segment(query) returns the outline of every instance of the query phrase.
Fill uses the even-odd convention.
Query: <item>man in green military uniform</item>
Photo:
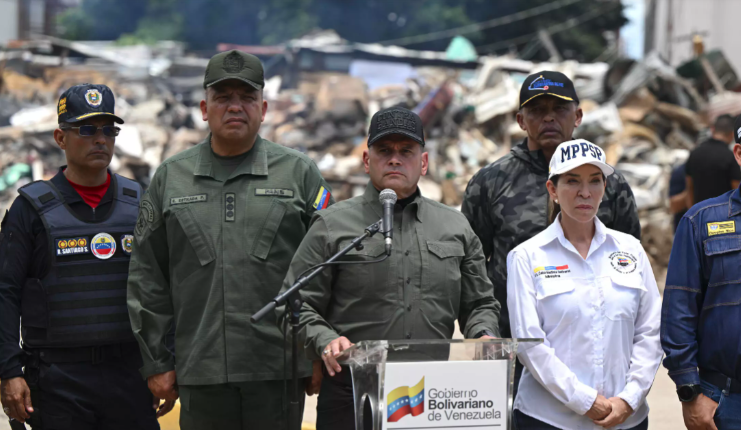
[[[262,64],[256,57],[233,50],[212,57],[205,74],[206,100],[201,102],[202,118],[209,123],[211,133],[204,142],[169,159],[158,168],[139,208],[128,286],[128,307],[134,332],[141,347],[144,363],[141,370],[152,392],[168,399],[181,398],[181,428],[185,430],[279,429],[285,421],[283,385],[282,335],[273,323],[250,324],[249,317],[277,294],[294,253],[306,233],[312,214],[333,202],[329,189],[314,163],[305,155],[261,138],[257,133],[268,108],[261,94],[264,83]],[[176,357],[165,347],[164,338],[174,324]],[[304,365],[302,377],[310,374],[308,360]]]
[[[356,428],[350,372],[337,364],[336,357],[354,341],[388,339],[451,339],[456,318],[466,338],[497,337],[499,305],[493,295],[493,287],[488,279],[481,244],[465,218],[460,212],[421,196],[417,184],[428,168],[428,154],[422,150],[425,143],[420,117],[404,108],[389,108],[376,113],[371,120],[368,149],[363,155],[365,169],[371,179],[363,195],[339,203],[326,210],[314,214],[310,228],[294,257],[284,284],[284,290],[290,287],[298,275],[308,268],[328,259],[382,216],[379,191],[387,188],[392,189],[398,197],[393,216],[393,248],[388,259],[376,264],[350,264],[330,266],[310,282],[301,294],[305,302],[301,312],[301,324],[305,329],[307,353],[311,359],[323,359],[327,376],[322,382],[317,407],[317,429],[340,430]],[[352,251],[342,259],[369,263],[382,257],[386,250],[384,239],[379,235],[365,240],[363,249]]]

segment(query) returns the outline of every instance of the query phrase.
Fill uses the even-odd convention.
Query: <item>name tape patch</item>
[[[270,196],[287,197],[291,198],[294,197],[294,191],[289,189],[269,189],[259,188],[255,190],[255,196]]]
[[[735,233],[735,221],[726,221],[728,222],[723,222],[707,223],[708,233],[709,236],[724,234]]]
[[[558,266],[541,266],[537,267],[533,270],[535,278],[541,277],[548,278],[559,278],[563,275],[571,273],[568,265],[560,265]]]
[[[178,197],[174,197],[170,199],[170,204],[173,205],[185,204],[201,202],[207,202],[207,194],[201,194],[199,195],[188,196]]]
[[[76,237],[78,238],[62,239],[58,239],[56,242],[56,256],[64,256],[86,254],[90,252],[88,240],[86,237]]]

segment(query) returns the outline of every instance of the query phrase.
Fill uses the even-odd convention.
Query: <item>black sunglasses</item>
[[[76,127],[62,127],[61,130],[74,129],[78,129],[79,136],[87,136],[85,137],[93,136],[96,134],[99,128],[102,129],[104,135],[108,137],[115,137],[119,135],[121,128],[114,126],[104,126],[100,127],[93,125],[83,125]]]

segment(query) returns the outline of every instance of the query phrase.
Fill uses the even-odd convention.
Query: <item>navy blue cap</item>
[[[580,103],[573,83],[567,76],[562,73],[553,71],[543,71],[533,74],[527,77],[522,86],[520,92],[520,106],[521,108],[536,97],[545,95],[557,97],[569,101]]]
[[[121,124],[125,123],[122,119],[114,114],[115,100],[113,93],[110,88],[105,85],[99,85],[87,83],[71,87],[61,95],[58,104],[58,122],[75,123],[89,118],[103,115],[112,117],[115,122]]]

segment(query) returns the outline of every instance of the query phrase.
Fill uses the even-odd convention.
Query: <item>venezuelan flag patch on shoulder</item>
[[[324,209],[328,207],[331,196],[330,192],[326,188],[321,186],[315,200],[313,207],[318,210]]]

